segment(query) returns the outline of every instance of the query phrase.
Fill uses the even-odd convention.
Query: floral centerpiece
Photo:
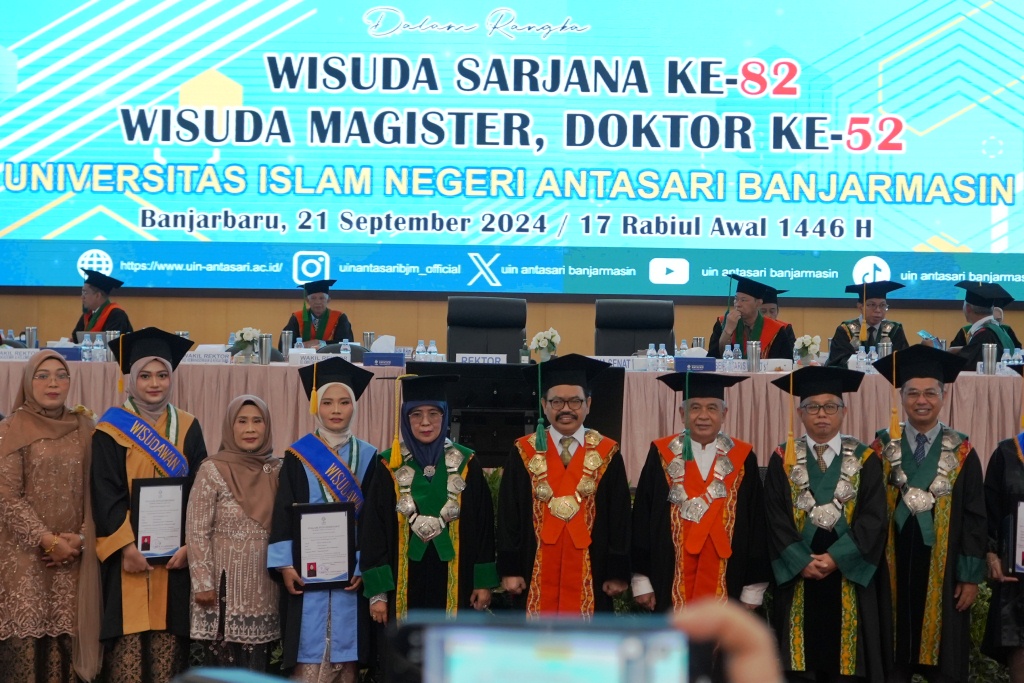
[[[258,328],[244,327],[234,332],[235,340],[235,345],[229,350],[241,357],[246,362],[250,360],[254,354],[261,332]]]
[[[534,336],[529,347],[532,350],[538,351],[540,358],[542,362],[549,360],[556,350],[561,340],[559,333],[553,328],[549,328],[548,330],[539,332]]]
[[[821,336],[804,335],[797,338],[795,344],[795,349],[799,357],[799,363],[802,365],[808,365],[816,362],[820,348]]]

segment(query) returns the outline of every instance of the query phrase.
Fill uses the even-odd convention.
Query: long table
[[[283,454],[285,448],[315,425],[296,368],[283,364],[262,365],[181,365],[173,377],[172,402],[198,417],[210,452],[220,449],[225,407],[234,396],[249,393],[265,399],[272,413],[275,453]],[[984,376],[966,372],[949,388],[941,420],[969,436],[985,466],[999,441],[1020,432],[1021,377]],[[630,481],[636,484],[652,439],[680,432],[683,426],[678,411],[678,396],[656,379],[657,373],[628,372],[625,379],[623,399],[622,451]],[[766,373],[753,375],[726,391],[727,415],[724,428],[729,434],[752,443],[761,465],[765,465],[775,447],[785,440],[789,424],[789,396],[769,383],[779,374]],[[353,432],[381,450],[389,447],[393,438],[395,382],[385,380],[398,376],[399,368],[371,368],[377,376],[357,404]],[[879,374],[866,376],[860,391],[846,397],[849,408],[843,431],[869,443],[877,430],[889,425],[893,389]],[[117,391],[118,368],[114,363],[71,363],[72,379],[68,403],[84,405],[99,414],[125,399]],[[0,413],[8,414],[23,376],[24,362],[4,361],[0,363]],[[794,421],[796,436],[803,432],[799,419]],[[596,395],[594,401],[615,399]]]

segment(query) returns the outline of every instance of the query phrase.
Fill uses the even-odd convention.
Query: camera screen
[[[565,683],[687,683],[687,644],[684,634],[669,630],[645,631],[614,631],[581,627],[548,629],[503,627],[478,628],[453,625],[426,629],[424,683],[477,683],[484,680],[494,683],[521,683],[525,681],[550,679]]]

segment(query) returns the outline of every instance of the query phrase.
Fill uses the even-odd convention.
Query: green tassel
[[[542,384],[541,377],[543,362],[538,365],[537,377],[538,387],[538,418],[535,439],[535,450],[540,453],[546,452],[547,448],[547,439],[542,400],[543,394],[541,388]]]

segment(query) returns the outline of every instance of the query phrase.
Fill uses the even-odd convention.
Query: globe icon
[[[81,277],[86,278],[85,269],[93,270],[109,276],[113,270],[113,261],[109,254],[99,249],[90,249],[79,256],[77,263],[77,267]]]

